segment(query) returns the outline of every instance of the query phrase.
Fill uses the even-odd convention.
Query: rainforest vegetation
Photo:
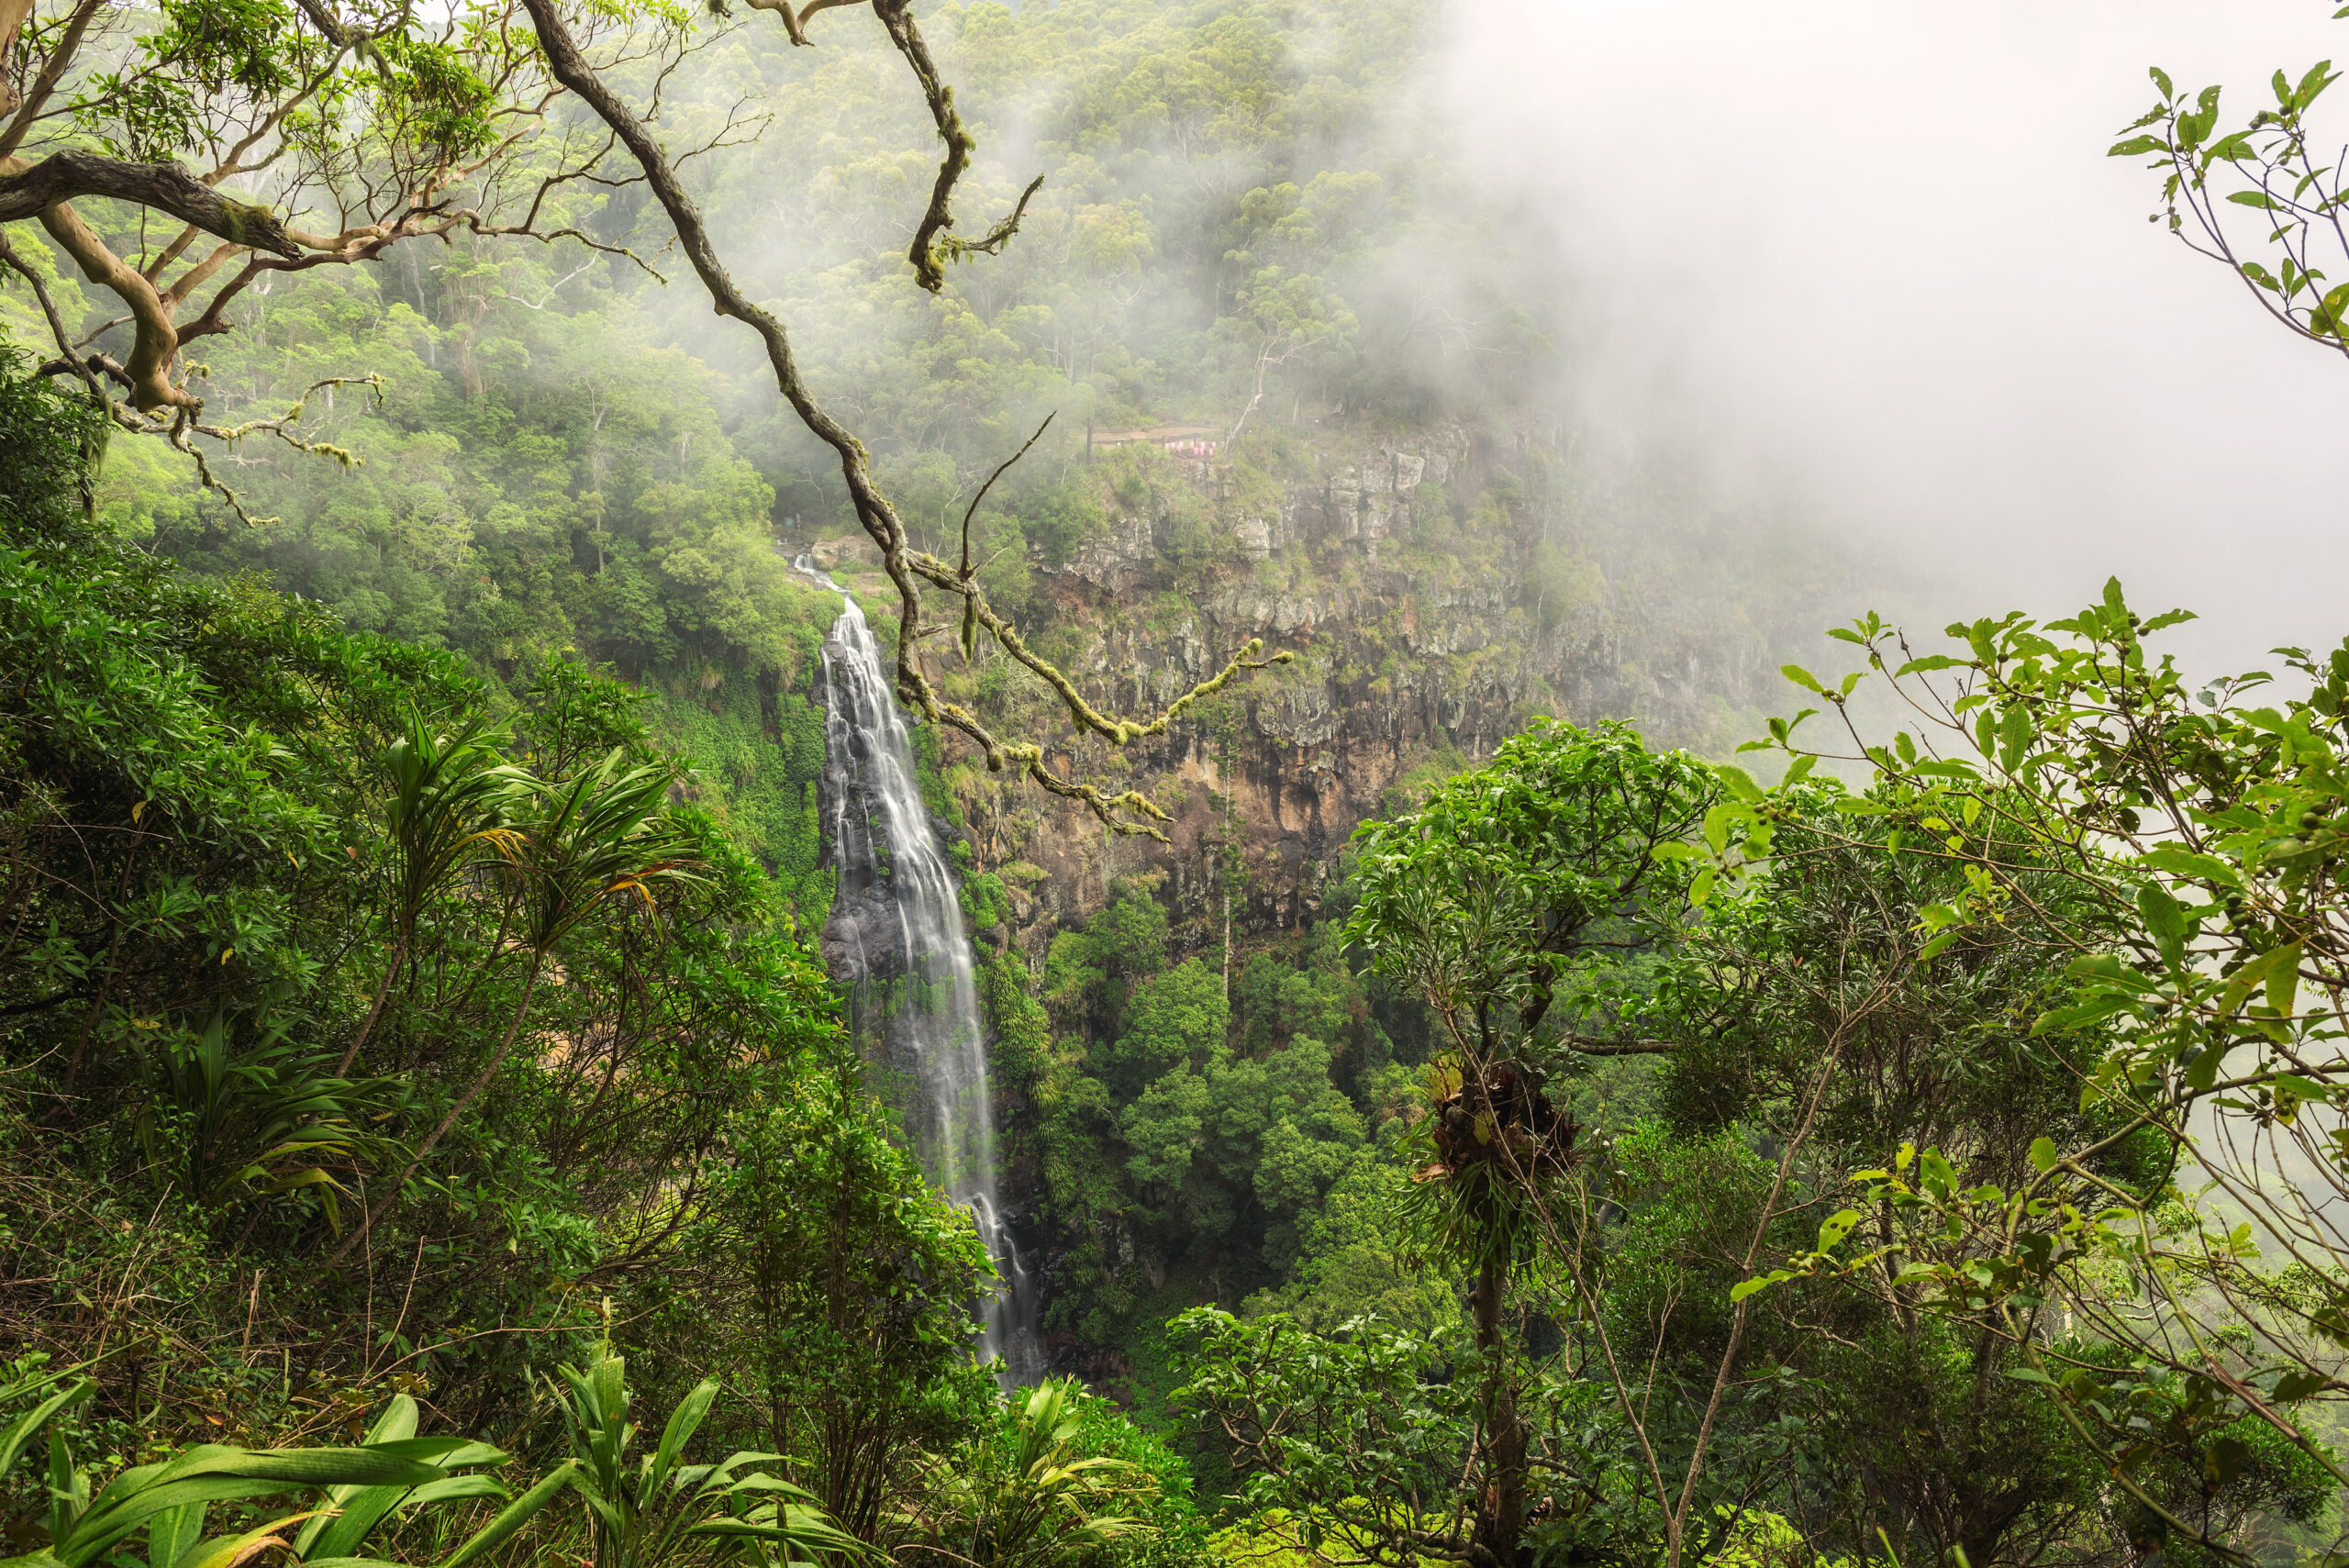
[[[1423,70],[1443,17],[1418,0],[741,5],[0,0],[0,1551],[25,1565],[880,1563],[968,1568],[1195,1564],[2331,1563],[2342,1531],[2349,799],[2349,643],[2226,680],[2188,679],[2118,584],[2068,619],[1980,618],[1930,642],[1869,614],[1833,631],[1854,673],[1783,672],[1801,712],[1742,681],[1799,627],[1849,616],[1835,548],[1674,461],[1585,446],[1552,373],[1571,346],[1538,229],[1464,181]],[[1008,1262],[917,1151],[885,1015],[941,1006],[934,986],[844,979],[840,752],[838,589],[874,617],[972,951],[1003,1207],[1039,1288],[1036,1374],[1008,1389],[980,1329]],[[2349,346],[2349,290],[2321,286],[2339,187],[2308,152],[2322,66],[2237,131],[2173,83],[2114,152],[2154,159],[2172,227],[2318,348]]]

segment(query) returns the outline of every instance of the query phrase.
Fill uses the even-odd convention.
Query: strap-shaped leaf
[[[440,1564],[438,1568],[463,1568],[469,1563],[497,1550],[566,1486],[578,1485],[584,1478],[575,1462],[566,1462],[551,1472]]]
[[[397,1505],[404,1511],[453,1501],[489,1498],[504,1499],[511,1496],[507,1488],[494,1478],[486,1475],[470,1474],[448,1477],[413,1489]]]
[[[296,1555],[306,1561],[313,1555],[323,1559],[348,1555],[367,1538],[368,1533],[411,1493],[411,1488],[398,1485],[336,1490],[351,1494],[340,1498],[339,1518],[323,1515],[310,1522],[325,1527],[315,1534],[306,1525],[304,1538],[296,1540]]]
[[[235,1536],[215,1538],[190,1548],[176,1560],[173,1568],[238,1568],[273,1550],[284,1550],[287,1544],[284,1534],[290,1526],[313,1517],[306,1512],[273,1520]]]
[[[511,1462],[512,1454],[485,1442],[471,1441],[437,1459],[429,1461],[447,1470],[462,1466],[500,1466]]]
[[[854,1558],[878,1557],[877,1550],[844,1530],[823,1509],[780,1504],[775,1510],[777,1523],[764,1524],[730,1517],[713,1518],[694,1526],[685,1532],[690,1537],[767,1540],[816,1551],[835,1552]]]
[[[150,1564],[175,1564],[202,1537],[207,1504],[195,1502],[155,1515],[148,1523],[148,1560]]]
[[[400,1451],[411,1447],[446,1451],[448,1439],[411,1439],[373,1447],[252,1451],[216,1447],[191,1451],[165,1465],[155,1482],[161,1484],[197,1475],[219,1474],[306,1485],[328,1486],[349,1484],[366,1485],[417,1485],[440,1478],[444,1470]]]
[[[52,1548],[72,1568],[95,1561],[157,1514],[193,1503],[264,1496],[292,1489],[294,1484],[221,1475],[205,1475],[162,1484],[120,1497],[104,1508],[94,1506],[83,1514],[63,1541]]]
[[[0,1473],[6,1473],[24,1447],[50,1418],[62,1409],[85,1398],[95,1390],[95,1381],[84,1380],[47,1398],[0,1434]]]
[[[718,1379],[704,1379],[679,1405],[665,1426],[648,1479],[656,1488],[665,1480],[687,1441],[706,1418],[720,1389]]]
[[[729,1483],[727,1490],[737,1492],[771,1492],[811,1505],[817,1501],[813,1495],[796,1485],[763,1473],[755,1473]],[[779,1456],[762,1455],[753,1457],[771,1460]]]
[[[339,1509],[347,1518],[362,1493],[371,1489],[347,1484],[331,1489],[328,1496],[328,1508],[306,1524],[294,1543],[294,1555],[306,1559],[315,1551],[325,1555],[343,1555],[363,1537],[363,1533],[347,1538],[339,1547],[326,1547],[318,1540],[328,1528],[337,1522],[331,1512]],[[413,1438],[419,1417],[414,1398],[404,1394],[395,1396],[368,1432],[366,1441],[371,1446]],[[394,1487],[386,1509],[396,1500],[400,1488]]]
[[[192,1502],[257,1496],[314,1486],[415,1484],[441,1478],[445,1472],[390,1451],[362,1448],[249,1451],[219,1445],[199,1445],[167,1463],[128,1471],[98,1495],[59,1551],[72,1564],[93,1561],[159,1512]]]

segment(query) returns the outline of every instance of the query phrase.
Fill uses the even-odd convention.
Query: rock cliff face
[[[1538,444],[1459,425],[1437,425],[1400,439],[1325,429],[1277,479],[1156,451],[1105,458],[1152,483],[1101,481],[1108,519],[1056,569],[1033,557],[1027,625],[1100,704],[1131,713],[1163,706],[1252,638],[1297,655],[1293,663],[1244,677],[1166,735],[1113,755],[1097,741],[1074,739],[1045,703],[993,696],[995,717],[1018,733],[1057,737],[1055,763],[1118,778],[1149,794],[1172,814],[1167,842],[1108,836],[1085,810],[988,774],[949,737],[944,762],[981,869],[1007,871],[1017,911],[1013,929],[979,933],[988,942],[1016,941],[1038,964],[1055,928],[1100,908],[1115,878],[1156,875],[1181,942],[1267,934],[1311,920],[1332,883],[1352,831],[1365,817],[1408,807],[1425,782],[1480,759],[1536,716],[1637,720],[1653,740],[1720,755],[1759,728],[1759,709],[1778,700],[1776,667],[1795,639],[1821,625],[1822,576],[1836,570],[1796,534],[1648,475],[1594,475]],[[890,602],[868,544],[857,538],[817,544],[818,562],[842,572],[875,610]],[[948,668],[985,710],[994,688]]]

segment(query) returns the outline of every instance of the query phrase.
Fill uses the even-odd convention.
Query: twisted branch
[[[1028,184],[1011,213],[993,227],[983,239],[973,241],[952,238],[952,194],[968,167],[976,142],[958,114],[952,87],[945,83],[909,11],[909,0],[872,0],[874,10],[916,76],[945,150],[928,205],[907,252],[919,286],[934,295],[943,287],[945,263],[979,254],[996,255],[1019,230],[1029,204],[1044,182],[1041,173]],[[795,17],[785,0],[748,0],[755,7],[778,11],[796,44],[808,44],[806,25],[814,13],[860,0],[810,0]]]
[[[882,550],[884,568],[897,591],[900,611],[895,681],[899,695],[927,718],[958,730],[981,749],[992,772],[1013,766],[1052,795],[1083,803],[1111,830],[1166,838],[1155,824],[1170,819],[1163,809],[1137,790],[1110,795],[1096,785],[1050,773],[1041,745],[999,738],[965,707],[942,700],[918,665],[924,582],[963,598],[965,621],[991,632],[1008,655],[1052,687],[1075,727],[1119,746],[1164,731],[1194,702],[1220,691],[1237,673],[1290,659],[1286,651],[1265,658],[1261,639],[1252,639],[1212,678],[1195,686],[1148,722],[1112,717],[1095,708],[1063,671],[1028,648],[1016,628],[989,606],[974,574],[908,547],[906,528],[874,478],[865,446],[814,398],[801,376],[784,322],[743,295],[718,257],[698,207],[648,128],[596,73],[559,14],[555,0],[524,0],[551,75],[605,121],[643,169],[649,186],[671,219],[683,251],[711,297],[715,313],[740,321],[760,336],[780,392],[802,423],[835,451],[858,520]],[[918,46],[899,0],[876,0],[885,22],[894,11]],[[917,69],[928,64],[924,48]]]
[[[165,212],[201,230],[235,243],[292,259],[301,253],[281,220],[265,206],[239,201],[191,176],[176,162],[140,164],[66,150],[28,167],[13,159],[17,167],[0,173],[0,224],[33,217],[80,195],[112,197]]]

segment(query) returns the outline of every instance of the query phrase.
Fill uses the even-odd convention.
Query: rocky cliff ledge
[[[1293,664],[1249,676],[1165,736],[1118,754],[1071,735],[1044,701],[948,655],[940,677],[1016,732],[1056,736],[1068,763],[1139,786],[1173,814],[1168,843],[1106,835],[1085,811],[992,776],[950,736],[943,762],[979,868],[1009,873],[1016,928],[979,933],[988,942],[1015,941],[1038,963],[1056,925],[1100,907],[1112,879],[1156,873],[1178,929],[1195,941],[1290,929],[1315,916],[1358,822],[1409,805],[1425,780],[1476,761],[1537,715],[1636,720],[1656,741],[1725,754],[1779,698],[1776,666],[1823,621],[1844,569],[1796,525],[1735,509],[1666,472],[1597,468],[1528,438],[1446,423],[1398,437],[1325,429],[1294,440],[1273,470],[1175,456],[1156,446],[1097,453],[1092,471],[1103,520],[1056,566],[1032,550],[1025,626],[1102,704],[1130,712],[1163,706],[1252,637],[1297,655]],[[814,542],[817,561],[845,577],[876,613],[893,602],[868,541],[852,535]]]

